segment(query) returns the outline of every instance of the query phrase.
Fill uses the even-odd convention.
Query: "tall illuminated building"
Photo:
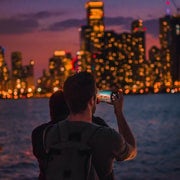
[[[137,20],[133,21],[131,26],[132,38],[132,46],[134,50],[135,54],[134,55],[135,60],[139,60],[138,64],[139,63],[142,63],[145,59],[145,53],[146,55],[145,48],[146,50],[145,43],[145,33],[146,29],[143,25],[143,21],[141,20]]]
[[[160,31],[159,33],[159,37],[161,48],[161,59],[163,70],[163,80],[162,85],[166,87],[168,86],[172,86],[172,76],[171,67],[173,59],[172,58],[172,54],[171,50],[172,44],[172,32],[171,21],[171,17],[170,15],[166,15],[165,17],[159,19],[159,27]]]
[[[88,70],[86,71],[93,72],[95,75],[99,76],[99,72],[98,70],[101,65],[101,67],[103,66],[102,62],[104,47],[104,35],[105,31],[104,20],[104,3],[101,1],[95,1],[91,0],[93,1],[88,1],[85,5],[86,10],[87,14],[87,23],[85,26],[81,26],[80,31],[80,50],[77,55],[77,60],[76,62],[79,68],[79,70]],[[98,77],[97,80],[98,82]]]
[[[91,36],[92,28],[90,26],[86,25],[82,26],[81,26],[79,30],[80,32],[80,50],[83,51],[88,51],[90,52],[93,47],[93,43],[91,41]]]
[[[158,84],[163,81],[163,68],[161,60],[161,49],[160,49],[157,47],[156,46],[152,46],[150,50],[149,51],[149,58],[151,62],[150,63],[151,73],[150,71],[151,77],[150,75],[151,81],[152,85],[151,83],[152,88],[155,84]]]
[[[92,27],[91,27],[87,25],[83,25],[85,26],[81,26],[80,30],[79,28],[80,34],[80,51],[77,52],[76,59],[76,65],[75,69],[78,71],[86,70],[88,71],[92,71],[93,63],[92,59],[92,55],[91,51],[93,48],[93,42],[91,41],[91,37]]]
[[[22,71],[23,73],[22,68],[22,53],[20,52],[12,52],[11,57],[12,72],[12,78],[21,78],[22,76]]]
[[[29,65],[27,65],[23,66],[22,61],[22,53],[18,51],[11,53],[11,57],[12,75],[11,79],[12,81],[12,86],[14,97],[17,98],[24,96],[30,97],[35,89],[34,78],[34,60],[30,60]]]
[[[171,73],[173,82],[178,81],[180,81],[180,13],[179,15],[173,16],[171,20],[171,32],[172,36],[171,47],[172,65],[171,63]]]
[[[19,83],[19,81],[22,77],[23,73],[22,60],[22,53],[18,51],[14,52],[12,52],[11,55],[11,62],[12,78],[12,88],[15,89],[16,89],[17,79]]]
[[[34,73],[34,64],[35,64],[34,60],[30,59],[32,60],[30,60],[28,65],[23,66],[23,76],[25,77],[23,77],[27,83],[27,90],[29,93],[34,92],[35,88],[35,84]]]
[[[167,0],[166,3],[166,15],[163,17],[159,19],[160,27],[160,41],[162,53],[162,61],[164,69],[164,84],[166,87],[169,86],[173,86],[179,82],[180,82],[180,17],[179,10],[180,10],[175,1],[172,1],[172,3],[176,9],[177,11],[175,15],[171,15],[170,6],[171,4],[169,0]]]
[[[85,6],[85,7],[87,11],[87,24],[91,30],[90,35],[90,41],[91,45],[89,50],[93,53],[97,53],[101,52],[104,44],[103,42],[104,34],[104,28],[105,30],[104,21],[104,3],[101,1],[88,1]]]
[[[135,84],[133,81],[134,77],[132,69],[133,64],[133,60],[134,54],[132,46],[132,33],[129,33],[125,32],[118,35],[118,39],[119,55],[119,73],[117,78],[118,78],[121,85],[125,89],[130,89],[130,86],[133,86],[133,82]]]
[[[112,86],[112,84],[113,84],[117,83],[118,79],[118,74],[119,70],[118,65],[119,67],[118,58],[118,51],[119,51],[118,47],[117,38],[117,34],[113,31],[108,30],[110,31],[105,31],[104,36],[104,45],[103,54],[99,59],[98,57],[98,62],[96,62],[96,78],[99,79],[99,85],[102,89],[106,89]]]
[[[145,57],[146,52],[145,51],[145,33],[146,29],[143,25],[143,21],[141,20],[137,20],[133,21],[131,26],[132,40],[132,46],[133,52],[134,54],[132,58],[133,62],[132,66],[133,74],[136,86],[137,85],[143,88],[145,84],[145,70],[144,66],[146,58]]]
[[[8,85],[10,77],[9,76],[9,71],[7,65],[5,61],[4,50],[4,48],[0,46],[0,93],[3,89],[5,91],[7,90],[9,85]]]

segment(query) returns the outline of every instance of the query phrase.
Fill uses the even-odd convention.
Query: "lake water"
[[[124,98],[124,110],[125,116],[136,138],[138,149],[138,154],[135,160],[118,163],[120,162],[115,163],[114,169],[117,180],[179,180],[180,178],[180,94],[151,94],[149,95],[126,95]],[[37,179],[38,173],[38,165],[36,160],[32,153],[31,140],[31,133],[34,128],[42,123],[49,121],[48,99],[23,99],[19,100],[0,100],[0,179],[5,180],[32,180]],[[109,125],[116,129],[117,129],[117,125],[112,106],[104,103],[102,103],[97,105],[96,115],[103,117]]]

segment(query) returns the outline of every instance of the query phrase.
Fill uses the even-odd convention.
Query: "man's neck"
[[[82,113],[74,114],[70,113],[69,118],[68,116],[69,121],[78,121],[87,122],[91,123],[92,121],[92,114],[87,112],[88,111],[86,111]]]

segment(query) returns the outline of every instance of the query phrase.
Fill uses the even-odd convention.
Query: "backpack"
[[[69,140],[69,135],[67,125],[64,120],[64,122],[60,122],[54,125],[47,128],[46,129],[44,133],[43,140],[45,150],[48,155],[47,165],[45,170],[45,174],[46,180],[97,180],[99,179],[97,175],[96,171],[92,163],[92,152],[91,148],[87,145],[87,143],[90,137],[94,134],[98,127],[98,125],[90,134],[85,131],[81,132],[81,137],[82,137],[81,141],[75,141]],[[56,131],[56,137],[59,139],[55,143],[54,138],[55,133]]]

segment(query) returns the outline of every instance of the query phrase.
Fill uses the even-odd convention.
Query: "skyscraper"
[[[146,29],[143,25],[143,21],[141,20],[137,20],[133,21],[131,26],[132,38],[132,45],[135,53],[134,56],[135,59],[140,61],[141,64],[146,58],[145,57],[146,52],[145,51],[146,47],[145,46],[145,33]]]
[[[23,73],[22,60],[22,53],[17,51],[16,52],[12,52],[11,55],[11,63],[12,77],[11,76],[12,80],[12,88],[15,89],[16,89],[17,85],[17,79],[20,84],[20,81],[19,81],[22,77]],[[21,85],[17,86],[20,87],[20,86]]]
[[[21,78],[22,76],[22,71],[23,73],[22,66],[22,53],[20,52],[12,52],[11,57],[12,72],[12,78],[14,79]]]
[[[171,22],[171,35],[172,33],[171,45],[170,50],[171,48],[171,55],[172,59],[171,68],[172,79],[175,83],[175,81],[180,81],[180,14],[176,16],[174,16],[172,17]]]
[[[88,1],[85,6],[87,10],[87,24],[91,30],[90,35],[90,39],[91,47],[90,51],[93,53],[97,53],[101,52],[103,47],[104,29],[105,29],[104,24],[104,3],[101,1]]]
[[[16,98],[24,96],[31,97],[33,94],[34,89],[35,91],[34,76],[34,60],[30,60],[30,61],[29,65],[23,66],[22,61],[22,53],[18,51],[14,52],[12,52],[11,56],[12,74],[12,87],[14,91],[13,94],[14,94],[14,98]]]
[[[173,62],[171,49],[172,47],[172,25],[171,27],[172,17],[169,15],[167,15],[159,19],[159,26],[160,28],[159,37],[161,48],[161,59],[163,70],[163,86],[172,86],[172,73],[171,69],[172,63]]]
[[[76,62],[81,70],[86,70],[90,72],[94,72],[99,78],[102,74],[99,74],[99,67],[103,67],[103,61],[101,60],[106,58],[103,58],[104,46],[104,35],[105,31],[104,22],[104,3],[101,1],[95,1],[91,0],[93,1],[88,1],[85,5],[86,10],[87,14],[87,24],[83,26],[81,26],[80,31],[80,50],[77,54],[77,60]]]
[[[81,26],[80,30],[79,28],[80,32],[80,50],[82,51],[86,51],[91,52],[91,50],[93,47],[93,43],[91,41],[91,37],[92,27],[91,27],[87,25],[83,25],[85,26]]]
[[[5,61],[4,54],[4,48],[0,46],[0,91],[3,90],[5,91],[8,90],[8,87],[9,77],[10,79],[9,75],[9,71],[7,65]]]
[[[136,20],[134,21],[133,21],[131,26],[132,38],[132,48],[134,55],[132,58],[133,62],[132,65],[133,77],[135,81],[135,84],[141,87],[143,87],[145,86],[144,81],[145,83],[145,71],[144,64],[146,59],[145,56],[145,30],[146,30],[144,26],[143,25],[143,21],[141,20]]]
[[[151,66],[151,80],[153,84],[152,85],[156,84],[155,83],[159,84],[158,83],[163,81],[163,67],[161,61],[161,51],[158,47],[154,46],[153,45],[149,51],[149,58],[151,61],[150,68]]]

